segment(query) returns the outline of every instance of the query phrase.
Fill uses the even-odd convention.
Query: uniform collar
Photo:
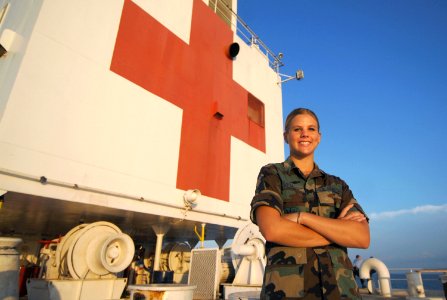
[[[298,174],[299,174],[304,178],[303,174],[300,169],[296,166],[290,156],[283,162],[283,163],[285,170],[289,173],[293,173],[293,170],[296,169]],[[320,169],[316,163],[314,163],[314,168],[312,172],[310,174],[308,178],[321,177],[323,177],[327,174],[322,170]]]

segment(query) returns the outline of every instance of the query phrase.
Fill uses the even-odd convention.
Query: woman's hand
[[[274,208],[266,206],[260,206],[255,210],[257,223],[262,234],[266,240],[286,246],[297,247],[316,247],[329,245],[331,242],[313,230],[299,224],[298,221],[298,217],[299,213],[295,213],[282,215]]]
[[[357,211],[348,212],[354,206],[351,204],[344,208],[337,219],[323,217],[309,213],[300,213],[300,223],[306,227],[313,230],[327,239],[327,240],[345,247],[354,248],[361,248],[365,249],[369,247],[370,241],[369,225],[364,214]]]
[[[280,226],[284,227],[292,222],[304,226],[300,226],[292,230],[298,234],[298,238],[303,239],[303,233],[296,229],[309,229],[323,237],[330,243],[335,243],[345,247],[356,248],[368,248],[370,241],[369,225],[368,225],[366,217],[363,213],[356,211],[348,212],[355,205],[351,204],[343,209],[337,219],[323,217],[306,212],[295,213],[282,215],[282,219],[286,224]],[[276,222],[272,222],[267,228],[272,230],[272,232],[277,232],[279,227],[280,227]],[[281,240],[282,243],[287,243],[291,242],[291,236],[288,232]],[[261,217],[257,219],[261,222]],[[280,215],[276,210],[276,214]],[[271,208],[265,208],[268,209],[274,210]],[[272,220],[272,217],[267,220]],[[262,233],[262,227],[260,226],[261,231]],[[262,208],[261,206],[258,210]]]
[[[366,219],[365,215],[360,212],[356,211],[350,212],[349,211],[354,205],[355,204],[350,204],[344,208],[337,219],[346,220],[348,220],[360,222],[367,220]]]

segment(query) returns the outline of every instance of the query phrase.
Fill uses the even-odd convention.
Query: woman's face
[[[312,116],[308,114],[301,114],[294,117],[290,123],[288,131],[284,133],[284,137],[285,141],[289,144],[290,153],[293,157],[300,158],[304,158],[309,156],[313,154],[319,143],[321,138],[321,134],[319,133],[318,126],[316,119]]]

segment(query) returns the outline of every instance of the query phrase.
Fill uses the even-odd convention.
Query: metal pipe
[[[35,182],[39,182],[45,185],[51,185],[83,191],[110,196],[145,202],[178,209],[184,209],[185,206],[166,203],[142,197],[135,196],[93,188],[85,186],[81,186],[77,184],[72,184],[60,181],[48,179],[44,176],[39,177],[0,168],[0,174],[27,180]],[[190,210],[199,213],[204,213],[210,215],[234,219],[236,220],[247,221],[248,219],[238,216],[228,215],[224,213],[216,213],[204,210],[194,208]]]

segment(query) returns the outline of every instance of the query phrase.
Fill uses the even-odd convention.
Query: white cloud
[[[369,214],[369,218],[373,220],[392,218],[399,216],[412,214],[427,213],[432,213],[447,212],[447,204],[442,204],[444,205],[427,205],[419,206],[409,209],[405,209],[393,211],[388,211],[376,213],[373,213]]]

